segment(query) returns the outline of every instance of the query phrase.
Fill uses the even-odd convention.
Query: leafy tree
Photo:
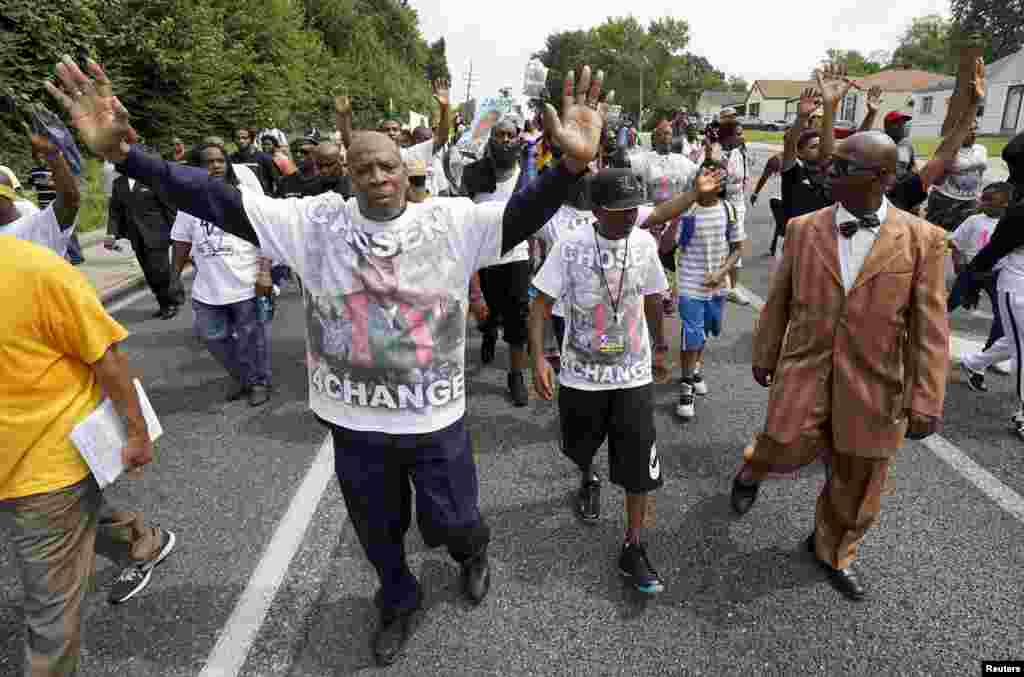
[[[929,15],[915,18],[905,32],[892,56],[892,64],[897,65],[905,64],[917,69],[934,72],[952,74],[957,70],[957,61],[952,52],[951,41],[953,27],[952,22],[939,15]]]
[[[826,55],[826,61],[833,64],[846,66],[849,74],[856,76],[870,75],[879,72],[885,67],[883,63],[876,62],[869,59],[857,50],[828,49]]]
[[[965,35],[979,35],[986,41],[985,59],[987,63],[1019,51],[1024,44],[1024,4],[1019,0],[951,0],[951,9],[954,21],[954,38]]]

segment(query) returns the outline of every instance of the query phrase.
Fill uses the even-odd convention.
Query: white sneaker
[[[727,297],[728,300],[739,305],[749,305],[750,302],[740,288],[733,287],[728,290]]]
[[[676,410],[677,415],[685,421],[691,420],[695,417],[694,396],[694,389],[692,385],[684,381],[680,381],[680,390],[679,399]]]
[[[693,394],[700,396],[706,396],[708,393],[708,387],[706,382],[701,374],[698,373],[694,375],[692,384]]]
[[[996,363],[991,366],[991,369],[1001,374],[1007,375],[1011,373],[1012,366],[1011,364],[1011,360],[1006,360]]]

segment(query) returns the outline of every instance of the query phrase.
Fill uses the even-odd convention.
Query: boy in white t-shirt
[[[262,258],[260,248],[215,226],[179,209],[171,233],[174,250],[174,267],[179,277],[190,256],[196,268],[196,275],[192,288],[192,298],[196,333],[204,342],[211,355],[221,364],[235,381],[226,398],[230,401],[248,397],[250,406],[258,406],[268,401],[271,386],[269,336],[266,323],[261,318],[256,288]],[[222,146],[208,145],[199,151],[201,162],[211,176],[223,178],[228,174],[227,158]]]
[[[567,320],[560,376],[559,406],[563,452],[580,468],[582,481],[576,504],[580,517],[589,522],[598,518],[600,482],[591,467],[598,448],[608,439],[610,480],[626,490],[627,529],[619,563],[620,572],[642,593],[655,594],[665,587],[648,559],[639,534],[647,515],[648,493],[663,485],[654,428],[652,362],[659,373],[664,370],[663,353],[654,359],[648,327],[661,339],[661,295],[669,286],[658,257],[656,240],[649,233],[635,227],[643,199],[640,184],[629,169],[603,170],[591,183],[596,225],[557,242],[533,282],[538,292],[530,322],[530,338],[535,386],[541,398],[554,398],[553,368],[543,357],[543,326],[556,300],[563,302]]]

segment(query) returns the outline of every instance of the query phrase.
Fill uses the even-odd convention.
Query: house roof
[[[799,97],[803,90],[809,87],[814,87],[816,83],[808,81],[782,80],[756,80],[752,85],[751,92],[755,86],[758,88],[765,99],[790,99],[794,97]]]
[[[707,90],[702,93],[699,101],[699,105],[705,105],[713,107],[723,107],[732,103],[740,96],[736,92],[724,91]]]
[[[998,77],[1005,74],[1000,72],[1008,67],[1018,59],[1021,59],[1021,66],[1020,75],[1014,78],[1015,73],[1005,73],[1009,77],[1004,79],[1017,79],[1024,78],[1024,49],[997,60],[986,66],[986,81],[990,83],[996,82]],[[931,93],[941,91],[952,91],[955,87],[956,79],[948,76],[941,80],[915,91],[915,93]]]
[[[899,68],[892,68],[870,75],[856,78],[856,82],[866,89],[876,86],[880,87],[884,92],[903,92],[916,91],[932,86],[949,79],[949,75],[920,70]]]

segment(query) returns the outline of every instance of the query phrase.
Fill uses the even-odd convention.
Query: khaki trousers
[[[868,458],[839,453],[834,450],[830,410],[824,402],[814,410],[799,440],[784,449],[762,437],[744,450],[744,466],[740,472],[741,479],[759,482],[772,475],[787,475],[820,459],[826,464],[828,478],[817,501],[815,520],[816,550],[818,558],[838,569],[846,568],[856,557],[857,551],[868,530],[877,520],[880,513],[881,499],[891,460],[887,458]]]
[[[76,674],[81,647],[83,607],[86,596],[94,587],[94,565],[96,551],[121,566],[149,560],[159,552],[160,536],[156,529],[144,526],[141,514],[111,509],[104,501],[99,487],[91,475],[79,483],[57,491],[0,501],[0,529],[9,539],[13,547],[25,593],[24,608],[27,627],[24,676],[29,677],[63,677]]]

